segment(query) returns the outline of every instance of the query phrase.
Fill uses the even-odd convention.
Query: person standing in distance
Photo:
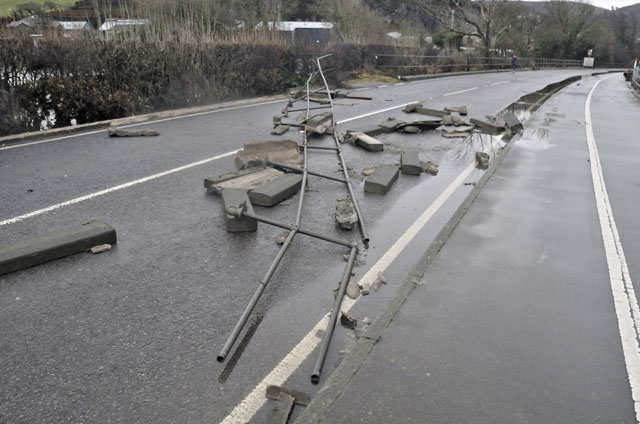
[[[514,53],[511,59],[512,71],[512,73],[516,73],[515,72],[517,66],[518,56],[515,54]]]

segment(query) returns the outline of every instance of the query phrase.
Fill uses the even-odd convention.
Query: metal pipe
[[[314,110],[321,109],[330,108],[330,105],[327,105],[323,106],[311,107],[309,108],[310,110]],[[289,112],[299,112],[308,110],[306,108],[304,109],[293,109],[287,111]]]
[[[337,238],[327,235],[302,228],[298,228],[294,225],[290,225],[279,222],[271,219],[247,212],[242,212],[242,215],[256,220],[261,222],[291,231],[294,230],[301,234],[320,239],[325,241],[330,242],[347,247],[351,247],[353,243],[352,242]]]
[[[307,147],[311,149],[324,150],[328,150],[335,151],[339,150],[339,149],[335,147],[331,147],[315,146],[309,146]]]
[[[358,250],[356,245],[354,244],[351,249],[348,261],[344,271],[338,293],[334,303],[333,309],[331,313],[328,325],[321,344],[320,349],[311,378],[312,384],[318,384],[320,380],[320,376],[329,346],[341,307],[343,298],[345,294],[348,283],[351,277],[352,270]]]
[[[259,283],[258,287],[237,323],[228,338],[222,349],[217,357],[217,362],[223,362],[226,358],[230,350],[234,344],[261,296],[291,243],[297,231],[292,229],[277,255],[274,261],[269,268],[263,279]]]
[[[267,161],[267,164],[271,165],[276,168],[286,169],[298,173],[302,173],[304,170],[297,167],[279,163],[272,161]],[[308,174],[339,182],[346,183],[344,179],[312,171],[307,170]],[[311,146],[308,147],[311,148]]]
[[[352,187],[345,160],[340,149],[338,153],[342,166],[344,176],[351,199],[358,218],[358,222],[362,237],[363,244],[367,247],[370,239],[356,198]],[[327,81],[322,71],[320,60],[326,57],[332,56],[331,54],[317,58],[317,63],[320,75],[328,93],[330,90]],[[336,134],[335,124],[334,122],[332,134],[333,133],[334,142],[337,148],[340,148],[340,144]],[[335,117],[333,103],[331,96],[328,96],[331,107],[332,121]]]

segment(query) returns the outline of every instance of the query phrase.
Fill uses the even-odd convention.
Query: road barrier
[[[640,66],[636,66],[633,71],[632,82],[635,87],[640,89]]]

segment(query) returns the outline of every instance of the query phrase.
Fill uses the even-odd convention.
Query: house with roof
[[[147,19],[106,19],[98,29],[106,36],[110,34],[119,32],[124,31],[129,31],[149,25],[151,22]]]
[[[42,25],[42,21],[40,17],[36,15],[32,15],[17,21],[14,21],[8,24],[8,28],[15,30],[19,30],[32,29]]]
[[[288,21],[270,22],[265,23],[261,22],[254,28],[257,30],[270,30],[278,31],[286,35],[291,42],[299,43],[326,44],[330,41],[334,24],[330,22],[308,22]]]

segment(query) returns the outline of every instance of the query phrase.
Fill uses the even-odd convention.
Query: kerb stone
[[[420,175],[422,171],[421,164],[418,152],[403,152],[401,155],[401,165],[400,169],[402,174],[415,175]]]
[[[277,204],[298,192],[300,189],[303,177],[299,174],[286,174],[265,184],[260,187],[249,192],[249,198],[252,204],[262,206],[270,207]]]
[[[227,188],[240,188],[246,190],[252,190],[285,174],[283,172],[272,168],[256,167],[252,167],[235,172],[231,172],[214,177],[204,179],[204,186],[207,190],[220,194],[222,189]]]
[[[506,128],[510,130],[510,132],[514,133],[519,130],[523,129],[523,126],[519,119],[517,118],[515,114],[511,113],[508,113],[503,116]]]
[[[367,125],[369,126],[365,126],[355,129],[351,130],[347,130],[347,133],[361,133],[374,137],[378,135],[384,134],[385,130],[381,127],[377,125]]]
[[[379,152],[384,151],[384,145],[383,143],[368,135],[363,133],[355,133],[353,134],[356,138],[356,144],[366,150],[374,152]]]
[[[397,179],[399,174],[399,169],[397,166],[389,165],[379,165],[373,173],[365,180],[364,191],[366,192],[378,194],[385,194]]]

